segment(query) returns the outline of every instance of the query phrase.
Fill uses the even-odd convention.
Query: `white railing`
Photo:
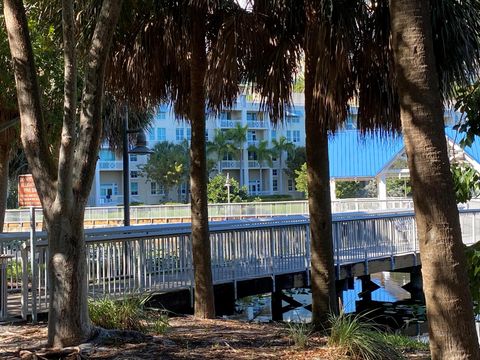
[[[304,200],[297,201],[265,202],[258,202],[222,204],[209,204],[209,220],[218,220],[235,219],[247,217],[263,217],[297,215],[308,215],[308,203]],[[190,216],[190,204],[177,204],[173,205],[162,205],[130,206],[132,224],[152,224],[166,222],[186,222]],[[408,209],[414,208],[412,200],[403,198],[393,198],[386,200],[370,199],[347,199],[332,201],[332,212],[375,211],[379,210]],[[123,221],[123,206],[102,206],[100,207],[88,207],[85,212],[85,228],[114,226]],[[7,210],[6,214],[4,231],[13,231],[28,230],[30,222],[30,209],[21,209],[19,210]],[[37,229],[42,229],[43,215],[41,209],[36,209]],[[114,199],[118,205],[122,202],[123,195],[117,195]],[[480,208],[480,202],[473,204]],[[132,196],[131,201],[138,199]]]
[[[240,161],[236,160],[222,160],[220,165],[222,169],[235,169],[240,168]]]
[[[86,230],[86,238],[89,293],[91,297],[120,296],[131,293],[188,288],[193,287],[193,274],[190,224],[164,224],[156,225]],[[307,271],[310,263],[309,220],[302,215],[262,220],[236,220],[210,223],[212,270],[214,283],[231,282],[254,278]],[[339,214],[333,215],[333,234],[335,263],[338,273],[341,265],[406,254],[416,254],[419,250],[413,213],[409,212],[389,213]],[[19,270],[8,272],[9,308],[25,317],[29,314],[35,314],[48,308],[48,283],[47,270],[48,256],[46,234],[42,232],[18,233],[0,234],[0,249],[2,253],[13,256],[8,266]],[[460,216],[464,243],[470,244],[475,242],[480,230],[480,210],[461,210]]]
[[[122,170],[123,168],[123,162],[121,161],[99,161],[98,164],[100,170]]]
[[[268,128],[268,124],[267,121],[259,120],[248,120],[247,122],[248,128],[254,129],[255,128]]]

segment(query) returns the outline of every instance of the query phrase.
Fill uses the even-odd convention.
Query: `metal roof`
[[[378,175],[392,160],[397,155],[403,150],[404,146],[402,137],[377,133],[362,135],[356,130],[346,130],[335,133],[329,140],[330,177],[338,179],[372,178]]]

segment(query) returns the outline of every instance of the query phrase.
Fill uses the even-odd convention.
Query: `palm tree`
[[[458,212],[450,169],[444,130],[442,98],[437,89],[441,88],[436,67],[429,1],[403,0],[391,1],[391,28],[403,132],[411,177],[417,227],[422,259],[422,269],[430,335],[430,346],[432,359],[480,359],[479,346],[474,324],[474,317],[466,270],[466,261],[463,246]]]
[[[131,1],[125,10],[128,21],[122,22],[114,42],[114,54],[109,65],[109,83],[117,95],[126,97],[132,102],[143,106],[164,101],[172,101],[177,117],[185,118],[191,123],[192,133],[190,150],[191,166],[190,176],[192,220],[192,246],[194,261],[195,303],[195,316],[205,318],[215,317],[208,223],[205,124],[205,107],[215,112],[233,104],[239,92],[239,83],[245,78],[250,68],[246,63],[257,57],[255,47],[261,37],[262,30],[252,13],[244,10],[234,0],[200,1],[182,0],[177,2],[165,1],[143,1],[141,5]]]
[[[287,140],[285,136],[281,136],[278,140],[274,139],[272,140],[273,148],[272,150],[278,159],[279,164],[278,171],[280,181],[279,184],[280,191],[283,191],[283,154],[285,153],[290,154],[294,153],[295,145]]]
[[[248,180],[245,175],[243,169],[243,164],[244,146],[247,140],[248,127],[247,125],[243,126],[239,123],[236,123],[234,128],[228,129],[226,136],[231,142],[233,146],[236,157],[239,161],[240,177],[240,187],[244,186],[246,181],[248,184]]]
[[[225,155],[233,151],[231,142],[229,141],[227,136],[226,136],[225,132],[217,129],[215,131],[215,136],[213,141],[207,143],[207,154],[214,153],[216,156],[218,173],[222,172],[221,162],[223,161]]]
[[[263,166],[266,162],[271,168],[273,163],[272,161],[273,151],[268,146],[268,141],[262,140],[256,145],[250,145],[247,151],[256,153],[257,160],[259,164],[260,180],[260,191],[263,191]]]

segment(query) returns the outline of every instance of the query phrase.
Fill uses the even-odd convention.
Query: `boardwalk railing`
[[[209,204],[209,215],[210,221],[226,220],[231,219],[274,217],[308,214],[308,201],[259,202],[220,204]],[[190,222],[190,204],[176,204],[174,205],[163,205],[133,206],[130,209],[132,225],[140,225],[164,223]],[[348,199],[336,200],[332,202],[332,212],[371,211],[399,209],[413,209],[412,199],[398,198],[391,198],[387,200],[372,199]],[[123,224],[123,206],[111,206],[109,207],[88,207],[85,212],[85,228],[91,228],[117,226]],[[31,209],[21,209],[17,210],[7,210],[5,217],[5,231],[24,231],[29,230],[31,219]],[[35,209],[37,231],[42,229],[43,215],[41,209]]]
[[[118,297],[133,293],[171,290],[183,288],[190,289],[193,285],[193,273],[190,224],[163,224],[157,225],[94,229],[86,230],[89,295],[95,298]],[[213,279],[215,284],[269,276],[306,271],[310,262],[309,219],[303,215],[260,220],[256,219],[216,222],[210,223],[210,231]],[[335,262],[338,274],[341,265],[361,262],[404,254],[416,254],[418,250],[414,216],[410,211],[390,214],[334,214],[333,227]],[[35,319],[37,313],[48,309],[48,281],[47,272],[48,252],[45,233],[10,233],[0,235],[0,252],[14,257],[8,261],[7,281],[9,313],[25,317],[31,313]],[[480,210],[461,210],[461,220],[464,243],[474,243],[480,230]]]

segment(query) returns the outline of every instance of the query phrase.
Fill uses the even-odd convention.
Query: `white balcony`
[[[260,168],[260,163],[258,161],[254,160],[249,160],[248,163],[248,167],[251,168]],[[264,166],[265,168],[265,165]]]
[[[260,140],[248,140],[247,143],[248,146],[256,146],[257,148],[258,144],[259,146]]]
[[[234,160],[225,160],[221,161],[221,168],[224,169],[239,169],[240,167],[240,161]]]
[[[261,120],[250,120],[248,121],[247,122],[248,128],[253,129],[264,129],[268,128],[268,124],[267,121]]]
[[[98,164],[100,170],[123,170],[123,162],[121,161],[99,161]]]
[[[220,119],[220,127],[223,128],[234,128],[238,125],[236,124],[241,124],[241,121],[237,120],[234,120]]]

